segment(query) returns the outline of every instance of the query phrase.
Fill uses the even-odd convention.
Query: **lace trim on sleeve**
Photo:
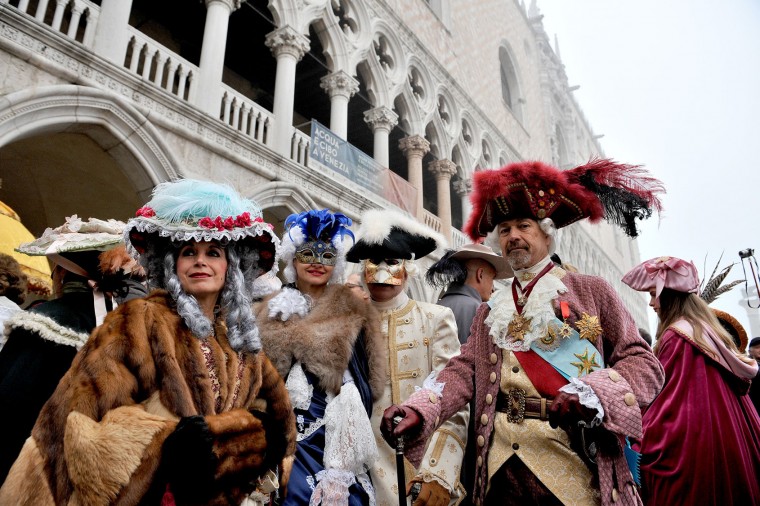
[[[423,390],[428,390],[436,394],[439,399],[442,398],[442,393],[446,383],[438,382],[436,381],[437,377],[437,371],[431,371],[427,378],[423,382],[422,387],[418,386],[414,387],[416,392]]]
[[[581,404],[590,409],[594,409],[598,412],[590,424],[590,427],[595,427],[601,424],[604,417],[604,410],[600,400],[595,393],[590,385],[583,382],[576,378],[571,377],[570,382],[559,389],[562,392],[578,395]]]

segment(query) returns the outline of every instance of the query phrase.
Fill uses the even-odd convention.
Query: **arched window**
[[[507,48],[503,46],[499,48],[499,54],[501,81],[502,97],[507,106],[517,118],[518,120],[522,121],[522,101],[516,68]]]

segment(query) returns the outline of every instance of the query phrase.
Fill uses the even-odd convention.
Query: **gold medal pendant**
[[[521,314],[515,313],[511,321],[508,326],[508,334],[516,341],[523,341],[526,333],[530,327],[531,318],[524,318]]]

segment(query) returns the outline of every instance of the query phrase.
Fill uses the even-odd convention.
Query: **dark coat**
[[[84,344],[95,325],[92,292],[66,293],[57,299],[43,303],[27,311],[17,313],[7,322],[8,340],[0,352],[0,405],[3,411],[12,409],[13,415],[4,419],[3,442],[0,446],[0,485],[3,481],[29,435],[42,407],[54,391],[62,377],[69,368],[77,352]]]
[[[470,334],[471,324],[478,308],[482,302],[482,298],[474,288],[465,284],[451,284],[437,304],[450,308],[454,314],[457,325],[460,344],[465,344]]]

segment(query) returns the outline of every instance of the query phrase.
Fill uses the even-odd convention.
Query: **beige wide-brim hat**
[[[481,259],[488,262],[496,269],[497,273],[494,279],[503,279],[513,277],[514,273],[506,260],[502,256],[497,254],[490,248],[482,244],[470,243],[472,244],[466,244],[459,248],[460,249],[449,258],[462,260],[473,259]]]

